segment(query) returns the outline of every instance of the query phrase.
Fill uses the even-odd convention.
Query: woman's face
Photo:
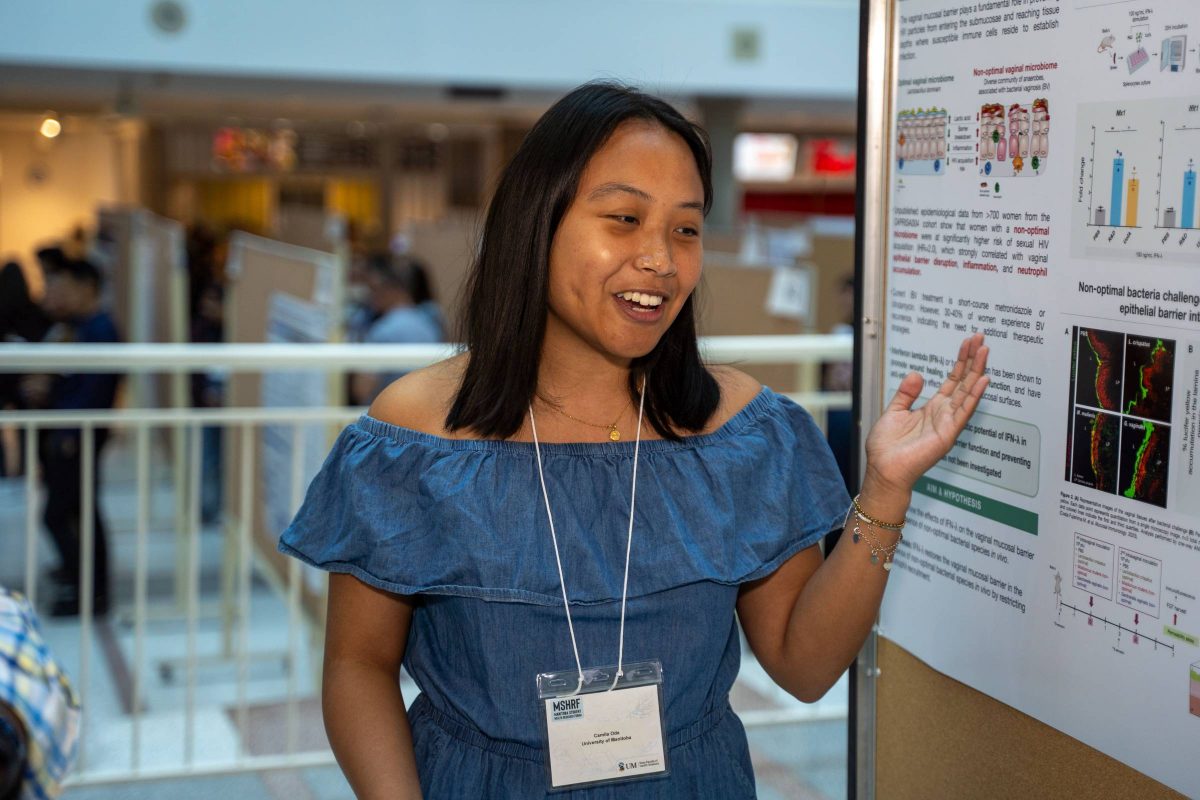
[[[593,155],[582,174],[576,196],[561,221],[550,250],[548,338],[569,336],[617,360],[626,361],[650,352],[675,319],[701,277],[704,189],[693,154],[681,137],[649,122],[631,121],[621,124],[603,147]]]

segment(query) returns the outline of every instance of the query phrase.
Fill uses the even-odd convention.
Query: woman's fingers
[[[915,401],[919,398],[921,390],[924,384],[924,379],[919,373],[909,372],[902,380],[896,392],[887,407],[886,412],[910,410]]]
[[[990,349],[982,343],[981,337],[978,344],[974,348],[962,379],[958,381],[954,391],[951,396],[951,403],[953,407],[961,406],[971,394],[975,386],[985,374]]]
[[[990,380],[987,376],[982,376],[974,382],[970,390],[963,398],[961,402],[954,411],[956,423],[962,428],[973,413],[982,397]]]
[[[940,388],[938,393],[949,397],[955,390],[958,383],[966,373],[968,364],[973,352],[972,348],[977,340],[982,343],[982,335],[976,334],[975,336],[964,339],[960,346],[956,361]]]
[[[963,424],[978,403],[988,382],[985,375],[989,351],[982,334],[975,334],[962,341],[955,364],[933,398],[939,402],[927,404],[928,412],[936,413],[938,408],[948,408],[957,422],[961,411]],[[910,411],[917,400],[924,385],[924,379],[919,373],[911,372],[903,379],[885,411]]]

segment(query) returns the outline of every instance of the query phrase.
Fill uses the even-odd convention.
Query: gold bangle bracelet
[[[857,494],[852,500],[856,517],[869,524],[882,529],[898,531],[902,530],[906,524],[906,520],[896,523],[891,523],[878,520],[867,514],[861,507],[859,503],[859,497]]]

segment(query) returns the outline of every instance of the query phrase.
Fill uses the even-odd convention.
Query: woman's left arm
[[[806,703],[819,699],[854,660],[878,613],[888,575],[881,562],[873,565],[867,535],[858,544],[851,541],[856,519],[851,513],[840,541],[827,560],[815,545],[795,555],[767,578],[743,586],[736,608],[748,641],[761,665],[779,685]],[[864,513],[877,520],[896,522],[905,519],[916,480],[950,450],[975,409],[987,385],[986,369],[988,350],[979,334],[962,342],[955,365],[937,393],[919,408],[912,409],[925,383],[920,375],[910,372],[868,436],[866,447],[867,464],[858,501]],[[896,532],[858,523],[879,547],[891,547],[899,537]]]

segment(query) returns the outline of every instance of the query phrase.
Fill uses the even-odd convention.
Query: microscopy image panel
[[[1168,423],[1171,418],[1172,384],[1174,371],[1175,340],[1132,335],[1126,338],[1124,381],[1124,413]]]
[[[1077,329],[1076,353],[1077,351],[1075,402],[1081,405],[1117,412],[1121,410],[1123,371],[1123,356],[1125,335],[1121,333],[1081,327]]]
[[[1075,411],[1071,482],[1109,493],[1116,493],[1118,486],[1118,466],[1121,417],[1079,407]]]
[[[1071,349],[1069,365],[1070,382],[1067,409],[1067,417],[1065,425],[1066,434],[1065,439],[1064,480],[1070,482],[1072,478],[1073,462],[1073,456],[1075,445],[1075,439],[1074,428],[1076,387],[1078,379],[1078,353],[1080,345],[1079,327],[1074,326],[1071,333]]]
[[[1121,425],[1121,455],[1119,491],[1123,496],[1165,508],[1167,503],[1167,478],[1169,462],[1170,426],[1150,421],[1124,418]]]

